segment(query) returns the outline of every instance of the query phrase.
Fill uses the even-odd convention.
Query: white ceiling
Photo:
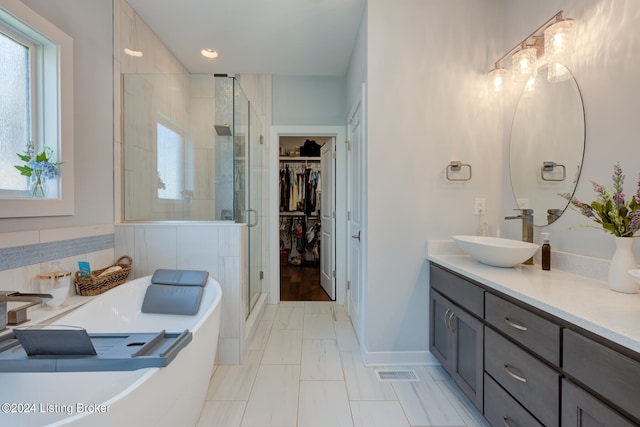
[[[128,0],[130,5],[191,73],[246,73],[288,75],[313,75],[340,76],[345,75],[367,0],[134,0]],[[220,54],[217,59],[206,59],[199,54],[203,48],[212,48]]]

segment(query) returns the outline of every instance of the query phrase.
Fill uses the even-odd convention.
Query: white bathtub
[[[198,313],[194,316],[149,314],[141,313],[140,309],[150,277],[145,277],[128,282],[105,293],[56,321],[57,324],[82,326],[89,332],[158,332],[164,329],[168,332],[181,332],[187,329],[193,333],[193,339],[167,367],[142,369],[134,371],[59,373],[0,373],[0,426],[150,426],[194,426],[199,417],[212,371],[217,347],[220,319],[221,287],[211,278],[206,286]]]

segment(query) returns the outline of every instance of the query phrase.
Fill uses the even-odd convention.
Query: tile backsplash
[[[76,273],[78,261],[89,261],[93,269],[102,268],[112,264],[115,258],[115,237],[113,225],[102,225],[98,226],[78,227],[64,229],[4,233],[0,233],[0,290],[14,290],[24,292],[39,292],[39,282],[38,278],[40,274],[61,269]]]

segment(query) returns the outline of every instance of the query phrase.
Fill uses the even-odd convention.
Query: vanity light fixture
[[[218,53],[215,50],[207,48],[208,49],[202,49],[200,53],[203,56],[206,58],[213,59],[218,57]]]
[[[512,66],[514,78],[518,78],[521,77],[527,79],[535,76],[537,69],[537,64],[536,64],[538,52],[535,47],[528,47],[523,43],[520,50],[516,52],[512,55]]]
[[[488,74],[491,88],[496,92],[504,89],[508,70],[501,66],[501,62],[511,56],[513,76],[515,80],[521,80],[528,81],[537,74],[537,60],[544,55],[548,62],[558,62],[568,51],[567,43],[569,34],[573,26],[574,20],[563,18],[563,11],[560,11],[517,44],[495,62],[494,68]],[[562,79],[562,73],[567,72],[566,67],[553,69],[550,81],[558,81]],[[553,78],[558,80],[551,80]]]

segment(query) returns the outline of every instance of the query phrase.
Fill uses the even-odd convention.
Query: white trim
[[[272,201],[279,200],[279,151],[276,146],[279,142],[279,136],[334,136],[336,140],[336,236],[336,303],[345,304],[346,286],[346,212],[346,144],[340,144],[346,137],[346,126],[272,126],[270,130],[270,146],[268,162],[269,200],[273,202],[269,207],[269,219],[268,223],[269,235],[269,254],[279,254],[279,204]],[[280,271],[279,256],[270,255],[270,275],[269,304],[278,304],[280,300]]]
[[[428,351],[410,351],[388,352],[369,352],[363,351],[362,356],[363,362],[366,367],[383,366],[387,367],[392,366],[440,366],[440,364],[434,356]]]

